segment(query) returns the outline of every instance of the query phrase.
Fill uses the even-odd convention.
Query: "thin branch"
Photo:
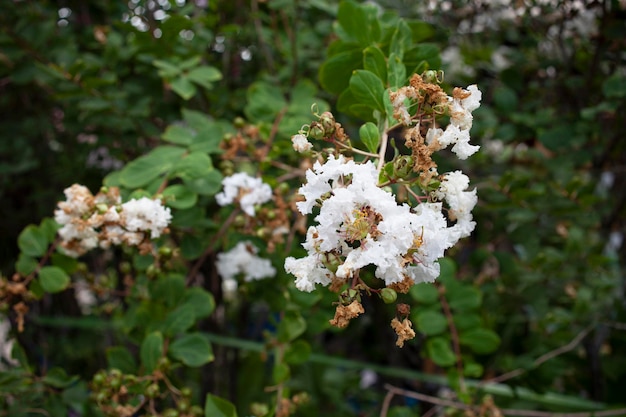
[[[535,417],[605,417],[618,416],[626,414],[626,407],[621,409],[605,410],[601,411],[587,412],[556,413],[531,410],[513,409],[499,409],[502,414],[508,416]],[[416,399],[422,401],[441,406],[452,407],[456,409],[476,412],[480,412],[481,406],[473,406],[452,400],[442,399],[413,391],[405,390],[394,386],[390,384],[385,384],[385,390],[394,394]],[[380,417],[385,417],[382,413]]]
[[[395,394],[392,390],[388,390],[388,391],[383,401],[382,407],[381,408],[380,417],[386,417],[392,400]]]
[[[208,256],[212,253],[214,249],[221,240],[226,231],[231,224],[234,220],[237,215],[242,212],[238,206],[229,216],[224,222],[219,230],[213,239],[213,243],[208,246],[200,257],[196,262],[187,277],[186,281],[186,285],[190,285],[193,281],[199,270],[205,261]]]
[[[541,356],[535,360],[531,366],[531,369],[536,367],[549,360],[555,357],[568,352],[576,348],[594,327],[593,323],[580,332],[568,343]],[[529,369],[519,368],[514,370],[498,376],[498,377],[483,381],[478,385],[481,386],[491,383],[499,383],[516,377],[523,374]]]

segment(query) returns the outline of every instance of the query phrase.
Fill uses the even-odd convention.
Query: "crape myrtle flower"
[[[106,249],[113,245],[127,244],[133,246],[139,246],[152,239],[157,238],[168,231],[168,226],[172,218],[170,209],[164,206],[160,200],[153,200],[146,197],[139,199],[132,199],[122,205],[118,187],[105,187],[95,196],[85,187],[76,183],[65,190],[66,201],[59,202],[54,214],[55,221],[61,226],[58,232],[61,247],[68,256],[77,257],[97,247]]]
[[[244,212],[250,216],[255,217],[255,205],[259,205],[267,202],[272,199],[272,188],[267,184],[263,183],[262,179],[253,177],[243,172],[224,178],[222,182],[223,187],[223,191],[219,193],[215,196],[218,204],[222,206],[231,204],[237,201]]]
[[[316,163],[306,174],[307,182],[298,192],[306,199],[296,205],[302,214],[311,214],[313,207],[321,203],[319,213],[315,218],[318,224],[309,228],[304,246],[308,253],[306,257],[299,259],[288,257],[285,263],[286,271],[295,275],[297,288],[304,291],[313,291],[315,284],[329,285],[334,279],[347,280],[354,277],[358,270],[368,265],[376,265],[375,276],[389,285],[403,281],[408,278],[414,283],[431,282],[439,275],[439,266],[436,261],[469,230],[470,224],[462,231],[458,231],[455,226],[449,227],[443,214],[441,203],[423,203],[412,209],[406,204],[398,204],[394,195],[377,186],[377,171],[373,163],[358,164],[341,156],[336,159],[332,155],[325,164]],[[454,190],[456,209],[460,212],[469,208],[469,202],[461,204],[457,188],[450,188]],[[329,260],[334,260],[334,265],[329,269]],[[460,185],[453,181],[450,185]]]
[[[276,273],[276,269],[272,265],[270,260],[257,256],[258,248],[248,241],[240,242],[229,251],[220,253],[217,256],[216,266],[218,273],[222,278],[222,289],[226,298],[233,299],[238,286],[236,279],[238,275],[242,275],[245,282],[274,277]]]

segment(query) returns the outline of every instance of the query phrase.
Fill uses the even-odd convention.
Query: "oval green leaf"
[[[23,254],[33,257],[39,257],[44,255],[48,246],[48,242],[45,233],[38,226],[30,224],[20,234],[18,237],[18,247]]]
[[[380,137],[378,129],[376,125],[372,122],[368,122],[361,126],[359,130],[359,134],[360,138],[366,146],[369,151],[373,153],[377,153],[380,141]]]
[[[62,269],[58,267],[54,266],[47,266],[42,268],[39,272],[39,282],[42,288],[45,292],[52,293],[56,293],[65,290],[68,286],[70,282],[70,278],[68,274]]]
[[[182,336],[170,344],[169,349],[169,354],[174,358],[181,361],[184,364],[191,367],[198,367],[211,362],[214,358],[211,346],[205,337],[204,337],[199,333],[190,333]]]
[[[140,354],[141,361],[145,369],[146,373],[151,373],[156,367],[158,360],[162,357],[163,351],[163,337],[161,333],[157,331],[146,336],[141,345]]]

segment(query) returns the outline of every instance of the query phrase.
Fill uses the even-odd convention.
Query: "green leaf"
[[[168,206],[179,209],[186,209],[192,207],[196,204],[197,200],[197,194],[188,189],[185,185],[181,184],[176,184],[166,188],[162,193],[165,198],[166,204]]]
[[[186,305],[184,305],[172,311],[167,315],[163,324],[163,331],[166,336],[174,336],[187,330],[194,325],[196,317],[195,313],[192,308]]]
[[[384,55],[382,51],[378,47],[374,46],[370,46],[363,50],[363,67],[364,69],[373,73],[385,84],[387,81],[387,63]]]
[[[457,311],[465,311],[479,308],[482,302],[482,293],[477,289],[464,284],[459,286],[453,286],[447,287],[446,295],[451,309]]]
[[[245,116],[252,121],[262,121],[273,122],[275,117],[287,104],[282,92],[279,88],[266,82],[259,81],[254,83],[248,88],[247,95],[247,104],[244,110]]]
[[[410,50],[412,43],[412,35],[411,30],[408,25],[404,20],[399,20],[395,30],[392,37],[389,49],[389,56],[391,57],[392,54],[396,56],[401,60],[404,55],[405,51]]]
[[[108,369],[119,369],[122,373],[127,374],[135,374],[137,371],[137,365],[135,359],[128,349],[124,347],[120,346],[114,346],[107,349],[106,352],[107,363]]]
[[[604,81],[602,88],[604,95],[609,98],[622,98],[626,97],[626,76],[616,73]]]
[[[336,30],[337,35],[343,40],[347,42],[357,42],[364,47],[369,45],[380,37],[380,30],[375,14],[376,10],[367,9],[368,6],[360,5],[352,1],[340,1],[337,15],[338,23]]]
[[[186,145],[190,145],[193,141],[193,136],[192,132],[188,129],[180,125],[169,125],[164,132],[161,137],[164,140],[175,144]]]
[[[160,301],[166,304],[167,306],[172,307],[176,305],[183,299],[185,292],[185,276],[178,274],[171,274],[166,276],[160,277],[153,283],[150,289],[150,294],[151,300]]]
[[[207,291],[199,287],[193,287],[186,290],[183,302],[186,307],[190,307],[195,314],[196,319],[208,317],[215,309],[215,303],[213,295]]]
[[[378,76],[370,71],[360,70],[354,71],[349,83],[351,91],[360,104],[379,111],[384,114],[385,110],[383,95],[386,93],[382,82]]]
[[[67,387],[75,383],[79,378],[78,376],[71,377],[67,375],[66,371],[63,368],[55,367],[48,370],[48,371],[42,380],[44,384],[57,388],[62,389]]]
[[[196,94],[197,90],[193,84],[188,78],[184,76],[180,76],[172,81],[170,84],[171,89],[185,100],[189,100]]]
[[[414,300],[420,303],[427,304],[433,304],[439,301],[439,291],[435,285],[428,283],[421,283],[411,287],[409,293]]]
[[[171,78],[181,73],[181,69],[178,66],[166,61],[160,60],[154,60],[153,65],[159,69],[159,76],[163,78]]]
[[[456,327],[459,331],[480,327],[482,323],[481,317],[479,315],[472,313],[468,313],[466,312],[462,314],[456,314],[453,316],[453,320]]]
[[[475,354],[488,354],[494,352],[500,344],[500,338],[496,333],[488,329],[482,328],[475,328],[465,332],[461,332],[459,336],[459,343],[470,348]]]
[[[169,345],[169,352],[172,357],[191,367],[198,367],[213,361],[214,357],[211,346],[205,337],[204,337],[199,333],[189,333],[191,334],[186,334],[175,340]]]
[[[75,272],[78,267],[78,262],[75,258],[65,255],[61,253],[56,253],[51,255],[51,262],[53,266],[56,266],[64,270],[66,273],[71,274]]]
[[[27,255],[26,256],[23,252],[19,254],[18,259],[15,264],[15,268],[17,272],[25,276],[30,274],[34,272],[38,267],[38,263],[36,259]]]
[[[193,82],[202,86],[207,89],[212,89],[214,82],[222,79],[222,75],[217,68],[210,66],[201,66],[191,70],[187,75],[187,78]]]
[[[145,155],[140,157],[129,163],[122,170],[120,174],[120,181],[122,185],[131,189],[135,189],[147,185],[158,177],[171,169],[176,161],[180,159],[185,152],[184,148],[173,146],[160,146]]]
[[[441,67],[441,60],[438,45],[427,43],[421,43],[407,51],[405,53],[403,60],[406,66],[413,70],[408,73],[410,74],[417,73],[421,73],[425,70],[430,68],[437,69]]]
[[[50,218],[44,218],[41,222],[39,228],[43,232],[45,237],[48,242],[52,242],[55,238],[57,232],[61,227],[54,219]]]
[[[424,334],[428,336],[432,336],[440,334],[444,332],[448,329],[448,323],[446,317],[441,312],[432,310],[418,311],[415,313],[415,317],[412,321],[416,324],[417,329]]]
[[[215,126],[215,122],[204,113],[194,110],[183,108],[181,111],[184,120],[191,128],[197,132],[202,130],[209,129]]]
[[[198,178],[188,179],[184,179],[184,183],[187,188],[191,191],[200,195],[212,196],[219,192],[221,188],[221,184],[223,177],[221,173],[217,170],[211,170],[203,176]]]
[[[291,364],[298,364],[306,362],[309,358],[311,354],[312,349],[310,344],[303,340],[298,340],[288,345],[283,358],[286,363]]]
[[[290,375],[290,370],[289,366],[285,363],[278,363],[273,367],[272,376],[274,384],[279,384],[289,379]]]
[[[369,151],[373,153],[377,153],[380,141],[380,137],[378,129],[376,125],[371,122],[367,122],[361,126],[359,130],[359,134],[360,138],[366,146]]]
[[[163,338],[162,333],[157,331],[151,333],[146,336],[141,345],[140,352],[140,357],[146,373],[151,373],[155,369],[159,359],[163,356]]]
[[[325,90],[334,94],[341,94],[344,90],[348,88],[350,79],[354,70],[359,68],[363,65],[362,48],[355,48],[339,53],[331,57],[324,62],[320,68],[319,73],[319,79],[320,83]]]
[[[389,56],[388,63],[388,83],[391,88],[396,89],[404,86],[407,80],[406,68],[400,57],[393,53]]]
[[[215,396],[211,394],[207,394],[205,404],[205,417],[237,417],[236,409],[234,405],[228,401],[222,398]]]
[[[302,316],[298,312],[292,311],[287,311],[278,326],[277,335],[279,341],[285,343],[289,342],[295,339],[303,333],[306,329],[306,322]]]
[[[68,286],[70,282],[70,277],[65,271],[58,267],[54,266],[47,266],[42,268],[39,272],[39,282],[42,288],[45,292],[52,293],[56,293],[65,290]]]
[[[213,170],[212,160],[205,152],[193,152],[180,159],[173,168],[174,174],[171,174],[177,176],[184,180],[188,180],[203,177]]]
[[[44,255],[48,247],[48,242],[45,234],[43,230],[37,226],[32,224],[25,227],[18,237],[18,247],[23,254],[33,257],[40,257]]]
[[[435,337],[427,340],[426,345],[427,353],[433,362],[438,365],[443,367],[447,367],[452,365],[456,362],[456,358],[450,346],[450,342],[446,339],[442,337]]]

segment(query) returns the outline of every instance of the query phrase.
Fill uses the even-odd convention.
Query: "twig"
[[[570,351],[577,347],[593,328],[595,324],[591,324],[584,329],[579,333],[568,343],[541,356],[535,360],[531,366],[531,369],[534,368],[551,359],[562,354]],[[483,381],[479,384],[479,387],[491,383],[499,383],[516,377],[523,374],[529,369],[519,368],[512,371],[505,373],[494,378]]]
[[[621,409],[605,410],[601,411],[587,412],[556,413],[531,410],[511,409],[499,409],[501,413],[505,416],[538,417],[604,417],[617,416],[626,414],[626,407]],[[461,410],[467,410],[476,412],[480,412],[481,407],[468,405],[457,401],[442,399],[413,391],[405,390],[394,386],[390,384],[385,384],[385,389],[390,393],[416,399],[433,404],[442,406],[451,407]],[[385,417],[386,414],[381,413],[380,417]]]
[[[386,417],[387,413],[389,409],[390,405],[392,399],[395,394],[392,390],[388,390],[388,391],[383,401],[383,403],[381,409],[380,417]]]
[[[199,270],[202,265],[208,256],[214,249],[221,239],[228,228],[235,218],[241,211],[239,207],[236,207],[223,224],[213,239],[213,243],[208,246],[200,257],[196,262],[187,277],[186,281],[186,285],[190,285],[193,281]]]

